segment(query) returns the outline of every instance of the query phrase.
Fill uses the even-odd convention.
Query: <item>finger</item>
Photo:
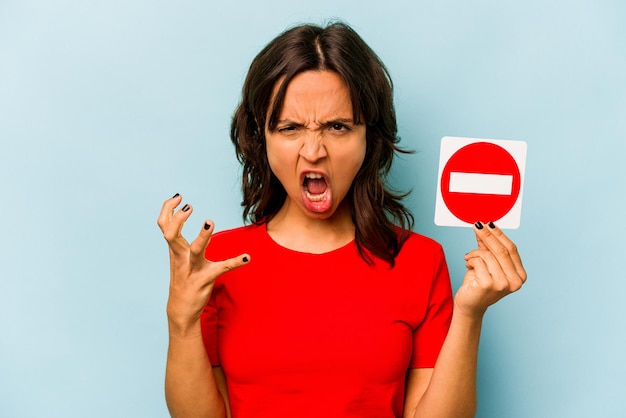
[[[501,278],[506,276],[497,260],[493,254],[488,250],[481,250],[477,249],[470,252],[465,256],[466,262],[466,267],[474,265],[470,263],[475,263],[480,262],[484,265],[489,275],[494,278]]]
[[[481,285],[489,286],[499,291],[509,288],[510,283],[506,275],[493,255],[487,250],[475,250],[472,255],[472,257],[467,260],[466,267],[475,269],[476,276],[480,278]]]
[[[486,247],[486,250],[476,250],[479,251],[488,251],[494,258],[486,256],[482,257],[489,266],[491,271],[496,272],[496,266],[489,263],[497,263],[504,273],[507,279],[512,282],[523,282],[525,279],[525,271],[519,271],[509,252],[509,250],[491,231],[495,229],[495,224],[494,228],[488,227],[478,221],[474,226],[474,230],[478,239],[482,241]]]
[[[466,261],[466,267],[468,270],[473,269],[474,273],[473,278],[477,285],[482,288],[485,289],[491,286],[493,279],[487,265],[484,260],[480,257],[472,257]]]
[[[207,262],[204,256],[207,247],[209,243],[214,229],[212,221],[206,220],[197,237],[190,245],[191,260],[192,267],[199,268],[203,263]]]
[[[506,279],[502,280],[498,280],[488,273],[488,266],[481,257],[475,257],[467,261],[468,272],[466,275],[469,279],[467,286],[471,288],[473,287],[479,289],[477,295],[480,295],[476,303],[480,306],[483,311],[506,295],[518,289],[512,286]]]
[[[192,205],[185,204],[182,208],[174,213],[169,221],[163,229],[163,234],[171,249],[176,252],[180,250],[188,250],[189,245],[182,235],[182,230],[185,222],[186,222],[193,211]]]
[[[179,205],[182,200],[182,196],[180,194],[176,193],[172,198],[168,199],[163,203],[161,211],[157,220],[157,223],[161,230],[167,225],[173,214],[175,208]]]
[[[487,225],[491,232],[506,248],[518,274],[523,282],[526,282],[527,275],[522,263],[521,257],[519,254],[517,246],[503,233],[501,229],[496,226],[493,222],[489,222]]]
[[[475,234],[477,245],[479,249],[487,249],[487,247],[478,234]],[[484,227],[482,223],[483,222],[477,222],[474,224],[474,228],[476,229],[480,229],[481,226]]]
[[[240,254],[242,255],[225,260],[211,263],[211,268],[216,270],[218,275],[220,275],[238,268],[243,266],[249,263],[251,259],[249,254]]]

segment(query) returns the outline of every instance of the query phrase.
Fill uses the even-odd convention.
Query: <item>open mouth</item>
[[[322,201],[325,197],[328,186],[325,179],[321,174],[317,173],[306,173],[303,182],[303,186],[306,196],[310,201],[314,202],[318,202]]]

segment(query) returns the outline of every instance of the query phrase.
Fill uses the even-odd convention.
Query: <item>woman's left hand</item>
[[[478,248],[465,255],[467,271],[462,284],[455,296],[455,309],[459,309],[463,313],[474,317],[483,315],[488,307],[507,295],[520,289],[526,280],[527,276],[515,244],[498,228],[493,223],[485,224],[478,222],[474,225]]]

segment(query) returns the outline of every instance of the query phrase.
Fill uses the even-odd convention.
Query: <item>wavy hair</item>
[[[275,129],[288,84],[297,75],[305,71],[324,70],[336,72],[346,84],[350,92],[355,124],[366,124],[366,155],[347,196],[355,229],[355,240],[359,254],[369,264],[373,263],[372,255],[386,261],[393,267],[395,258],[413,226],[414,218],[401,202],[406,195],[391,190],[386,181],[396,152],[407,153],[398,146],[397,125],[393,99],[393,84],[388,71],[376,54],[351,27],[342,23],[333,23],[324,27],[308,24],[297,26],[285,31],[268,44],[253,60],[243,86],[242,99],[234,114],[231,126],[231,139],[235,146],[238,160],[242,164],[243,218],[257,224],[268,222],[280,209],[286,198],[286,191],[270,169],[267,157],[264,131]],[[276,93],[271,102],[275,87]]]

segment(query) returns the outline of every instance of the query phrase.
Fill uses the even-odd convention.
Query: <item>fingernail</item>
[[[204,230],[209,230],[211,228],[211,224],[207,222],[205,222],[204,226]]]
[[[181,194],[177,193],[173,196],[172,195],[172,199],[173,199],[179,196]]]
[[[489,222],[488,224],[489,228],[494,229],[495,229],[495,224],[493,222]]]
[[[184,212],[187,212],[190,208],[191,207],[187,204],[185,204],[182,208],[181,210]]]
[[[475,227],[480,230],[483,229],[483,225],[480,221],[475,223]],[[184,211],[184,208],[183,209]]]
[[[247,256],[244,256],[242,260],[243,260],[244,263],[247,263],[249,260]]]

